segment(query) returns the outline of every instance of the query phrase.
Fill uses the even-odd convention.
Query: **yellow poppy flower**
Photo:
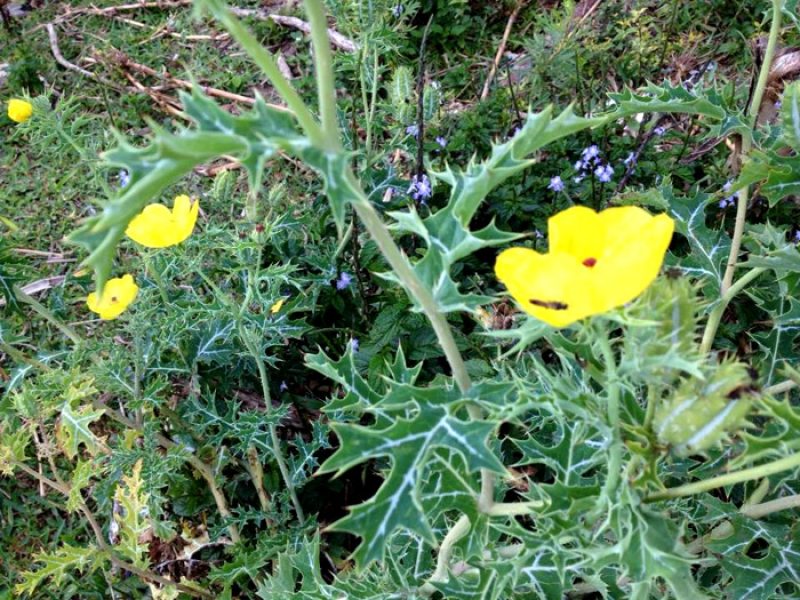
[[[33,107],[31,103],[21,99],[11,99],[8,103],[7,115],[10,119],[18,123],[22,123],[28,120],[31,116],[33,112]]]
[[[129,273],[120,278],[114,278],[107,281],[104,288],[102,298],[98,298],[97,292],[90,293],[87,298],[87,305],[90,310],[100,315],[101,319],[106,320],[112,320],[118,317],[134,300],[138,292],[138,287]]]
[[[136,242],[146,247],[153,248],[163,248],[179,244],[188,238],[193,230],[198,216],[199,201],[193,202],[186,194],[175,197],[172,210],[161,204],[150,204],[138,215],[132,219],[126,230],[126,235]]]
[[[637,207],[614,207],[598,213],[586,207],[573,207],[551,217],[548,222],[549,253],[541,254],[531,249],[518,247],[506,250],[499,255],[495,267],[496,275],[526,312],[555,327],[563,327],[589,316],[603,313],[629,302],[641,294],[658,275],[674,229],[674,221],[666,213],[654,216]]]
[[[271,306],[270,311],[271,314],[275,314],[279,312],[284,304],[285,300],[284,299],[280,299],[277,301]]]

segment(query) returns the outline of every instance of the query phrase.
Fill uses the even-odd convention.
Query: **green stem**
[[[273,453],[285,485],[288,491],[299,521],[304,522],[305,520],[304,513],[298,497],[285,461],[276,428],[274,424],[269,424],[269,431]],[[269,388],[269,381],[265,363],[258,349],[250,338],[249,333],[242,326],[240,333],[251,355],[254,359],[256,363],[262,388],[262,392],[267,411],[271,411],[272,406]]]
[[[664,490],[645,497],[644,502],[651,502],[692,495],[714,489],[768,476],[793,468],[800,467],[800,453],[796,453],[773,462],[700,481]]]
[[[742,136],[742,143],[741,154],[747,157],[752,147],[752,133],[756,126],[758,114],[769,77],[770,70],[776,50],[781,27],[783,0],[773,0],[773,10],[772,21],[767,45],[756,86],[748,111],[750,131]],[[723,278],[721,290],[723,294],[731,287],[744,231],[749,197],[749,188],[745,187],[739,194],[734,232],[726,270]]]
[[[327,29],[327,23],[322,0],[305,0],[304,4],[310,23],[313,48],[313,56],[318,93],[318,101],[326,150],[341,150],[338,121],[336,111],[336,91],[332,57]]]
[[[466,515],[462,515],[449,531],[443,540],[438,552],[436,567],[434,573],[424,585],[419,590],[422,595],[429,596],[433,594],[438,590],[432,584],[438,582],[443,582],[447,581],[450,560],[452,556],[455,544],[462,539],[468,534],[472,524]]]
[[[800,494],[780,498],[770,501],[758,504],[749,505],[741,508],[740,512],[749,518],[758,519],[778,511],[786,510],[792,508],[796,508],[800,507]]]
[[[145,267],[145,271],[149,273],[155,282],[165,306],[168,306],[170,303],[163,280],[160,274],[153,264],[151,255],[147,250],[141,253]]]
[[[201,0],[201,4],[206,5],[216,19],[220,21],[230,34],[261,69],[268,78],[277,92],[287,104],[288,108],[292,111],[303,129],[315,145],[319,145],[324,141],[323,131],[299,95],[289,82],[284,78],[271,54],[265,50],[249,30],[227,8],[221,0]]]
[[[601,498],[611,499],[619,484],[622,456],[622,443],[620,427],[620,393],[616,362],[611,345],[607,327],[603,327],[602,333],[598,337],[600,349],[604,360],[605,369],[607,400],[607,413],[608,423],[612,430],[612,438],[608,461],[608,474]]]
[[[531,513],[532,511],[543,508],[546,504],[541,501],[528,501],[524,502],[502,503],[494,503],[486,513],[490,516],[510,516],[527,515]]]
[[[770,386],[766,387],[763,391],[765,395],[776,395],[790,391],[799,386],[796,382],[789,380]]]
[[[26,304],[32,308],[35,312],[49,322],[71,340],[74,344],[78,345],[82,342],[82,338],[70,327],[59,319],[51,312],[39,302],[16,286],[14,286],[14,292],[17,300]]]
[[[717,304],[710,314],[704,332],[701,344],[701,351],[703,355],[707,354],[711,349],[715,337],[720,323],[725,310],[734,297],[740,293],[751,282],[767,270],[766,268],[757,267],[752,269],[747,273],[736,281],[737,282],[725,291]]]
[[[658,394],[656,386],[653,384],[649,384],[647,392],[647,402],[645,418],[643,424],[645,429],[649,430],[653,421],[658,400]]]

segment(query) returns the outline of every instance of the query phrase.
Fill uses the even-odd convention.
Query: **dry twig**
[[[491,84],[495,76],[498,67],[502,59],[513,25],[519,13],[525,4],[527,0],[519,0],[508,20],[505,30],[493,62],[481,93],[480,100],[485,100],[488,96]]]
[[[230,9],[233,14],[239,17],[250,17],[262,20],[271,20],[279,24],[297,29],[309,35],[311,31],[310,24],[296,17],[271,14],[262,10],[254,9],[246,9],[231,7]],[[354,42],[331,28],[327,28],[330,43],[335,47],[346,52],[354,52],[358,49],[358,45]]]

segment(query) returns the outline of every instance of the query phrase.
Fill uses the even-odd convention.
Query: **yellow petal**
[[[511,248],[501,253],[498,257],[495,269],[498,279],[504,283],[513,297],[526,312],[555,327],[564,327],[596,312],[596,301],[594,297],[593,273],[570,255],[562,253],[541,254],[526,248]]]
[[[604,311],[621,306],[635,299],[653,282],[658,275],[674,231],[674,222],[668,215],[662,214],[655,217],[648,215],[645,223],[634,228],[619,228],[619,238],[598,261],[593,270],[604,285],[597,291]]]
[[[104,320],[111,320],[117,318],[134,300],[138,292],[138,287],[129,273],[120,278],[114,278],[107,281],[101,298],[94,292],[90,293],[87,298],[87,306],[91,311],[96,313]]]
[[[602,226],[600,217],[595,211],[587,207],[575,206],[556,214],[548,220],[549,252],[554,253],[562,253],[571,255],[582,261],[587,258],[592,257],[596,258],[603,248],[605,241],[605,230]]]
[[[197,219],[199,211],[199,201],[192,202],[189,196],[183,195],[175,197],[172,212],[172,217],[175,225],[172,244],[177,244],[186,240],[193,232]]]
[[[131,220],[126,230],[126,235],[136,242],[146,247],[153,248],[162,248],[173,245],[174,229],[172,214],[166,206],[159,204],[151,204],[146,206],[142,212]]]
[[[31,117],[33,112],[33,108],[32,104],[24,100],[18,99],[9,100],[7,113],[9,118],[18,123],[23,123]]]
[[[284,304],[285,300],[284,299],[280,299],[274,303],[270,308],[270,312],[271,314],[275,314],[279,312]]]

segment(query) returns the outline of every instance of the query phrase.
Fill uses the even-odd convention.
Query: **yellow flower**
[[[555,327],[563,327],[589,316],[603,313],[629,302],[641,294],[658,275],[674,229],[673,220],[666,214],[652,216],[639,207],[622,207],[610,208],[598,213],[586,207],[572,207],[550,218],[548,222],[549,253],[542,254],[530,249],[518,247],[506,250],[499,255],[495,267],[496,275],[526,312]]]
[[[31,116],[33,112],[33,107],[31,103],[21,99],[11,99],[8,103],[7,113],[10,119],[18,123],[22,123],[28,120]]]
[[[270,311],[271,314],[275,314],[279,312],[284,304],[285,300],[284,299],[280,299],[277,301],[271,306]]]
[[[120,278],[114,278],[107,281],[104,288],[102,298],[98,298],[97,292],[90,293],[87,298],[87,305],[90,310],[100,315],[101,319],[106,320],[112,320],[118,317],[134,300],[138,292],[138,287],[129,273]]]
[[[197,219],[199,208],[199,202],[193,202],[186,194],[175,197],[172,210],[161,204],[151,204],[145,207],[141,213],[132,219],[126,230],[126,234],[137,243],[150,248],[164,248],[181,243],[191,235]]]

